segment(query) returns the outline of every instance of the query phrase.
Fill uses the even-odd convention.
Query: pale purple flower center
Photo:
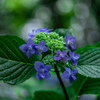
[[[68,45],[72,45],[73,44],[69,39],[67,43]]]
[[[43,74],[45,72],[43,68],[42,71]]]
[[[40,49],[39,47],[39,51],[43,51],[43,50],[42,46]]]
[[[60,54],[60,57],[64,56],[62,55],[64,54]]]
[[[32,50],[32,46],[28,46],[30,47],[27,49]]]

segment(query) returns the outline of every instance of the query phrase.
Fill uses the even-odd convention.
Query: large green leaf
[[[72,34],[71,30],[67,29],[59,28],[60,29],[56,29],[55,32],[59,34],[59,36],[63,36],[64,37],[68,34],[72,36]]]
[[[80,54],[80,57],[78,61],[78,66],[74,68],[78,69],[79,74],[83,75],[87,77],[96,78],[100,78],[100,42],[96,43],[98,44],[92,45],[88,45],[81,48],[78,48],[76,51],[76,53]]]
[[[89,77],[96,78],[100,78],[100,48],[91,48],[93,49],[88,49],[87,51],[87,49],[82,51],[82,50],[79,52],[77,52],[81,55],[78,62],[78,66],[76,67],[81,75],[83,75]]]
[[[77,73],[77,78],[78,80],[73,82],[73,87],[75,94],[75,100],[77,100],[78,95],[87,94],[100,94],[100,42],[99,42],[95,45],[88,45],[83,47],[76,50],[76,52],[80,54],[81,56],[79,60],[78,65],[76,68],[78,69],[79,73],[78,75]],[[82,76],[83,75],[85,76]],[[91,77],[93,78],[90,78]]]
[[[97,47],[100,47],[100,42],[96,43],[98,44],[92,45],[87,45],[83,47],[77,49],[76,52],[78,53],[79,52],[83,52],[85,49],[85,51],[89,49],[89,50]]]
[[[23,54],[23,52],[19,50],[19,46],[23,45],[21,44],[26,44],[26,42],[22,39],[16,36],[11,35],[8,35],[4,36],[0,36],[0,80],[2,80],[6,83],[11,84],[18,84],[23,82],[32,76],[34,72],[34,61],[38,59],[34,54],[29,60],[26,56],[24,52]]]
[[[86,94],[100,94],[100,79],[98,78],[90,78],[83,76],[79,74],[77,74],[77,78],[78,80],[73,82],[73,85],[72,83],[75,95],[75,100],[77,100],[77,98],[79,95]]]
[[[34,100],[66,100],[65,97],[53,91],[39,91],[35,92],[34,96],[35,95],[33,99]]]

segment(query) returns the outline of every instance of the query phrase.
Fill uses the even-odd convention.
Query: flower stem
[[[55,71],[57,75],[57,79],[58,78],[63,90],[66,100],[69,100],[68,95],[66,91],[66,89],[62,80],[59,73],[57,66],[55,64]]]

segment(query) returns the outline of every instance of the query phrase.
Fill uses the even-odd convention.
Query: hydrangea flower
[[[76,43],[75,45],[76,39],[74,36],[66,35],[65,39],[66,41],[66,45],[68,49],[75,50],[76,48]]]
[[[49,79],[51,78],[51,76],[49,72],[50,71],[52,66],[51,65],[47,65],[43,66],[45,65],[41,62],[39,61],[36,61],[35,64],[35,66],[34,66],[37,71],[36,76],[37,79],[40,80],[44,78]]]
[[[43,52],[47,52],[48,50],[48,49],[45,45],[45,41],[43,40],[42,39],[39,43],[39,45],[36,45],[35,48],[36,51],[35,52],[36,56],[38,54],[41,54]]]
[[[71,84],[73,80],[77,80],[76,76],[75,76],[78,72],[78,70],[77,69],[73,69],[71,73],[71,69],[67,67],[65,67],[65,71],[62,73],[62,77],[66,79],[69,79],[69,81]]]
[[[51,33],[49,32],[53,30],[53,29],[46,30],[49,28],[48,27],[41,29],[33,30],[32,33],[27,34],[29,35],[29,38],[31,38],[35,37],[36,33],[41,32],[46,32],[47,34]]]
[[[76,67],[78,63],[77,59],[78,60],[80,56],[80,55],[75,53],[75,51],[72,52],[70,49],[69,54],[71,56],[67,57],[70,59],[67,60],[71,60],[72,64],[74,64]]]
[[[56,61],[63,60],[61,61],[66,62],[67,61],[67,57],[64,55],[66,55],[68,51],[65,50],[61,52],[59,49],[56,53],[55,57],[54,55],[54,60],[58,60]]]
[[[48,29],[48,25],[46,28],[41,29],[41,32],[46,32],[47,34],[51,33],[49,32],[53,30],[53,29],[46,30]]]
[[[41,32],[41,29],[36,29],[38,30],[33,30],[31,31],[33,32],[28,34],[29,38],[31,38],[35,37],[36,33]]]
[[[37,44],[34,44],[33,40],[29,39],[28,39],[27,43],[20,46],[19,48],[22,52],[26,53],[26,55],[29,59],[32,55],[32,54],[36,53],[35,52],[34,46]]]

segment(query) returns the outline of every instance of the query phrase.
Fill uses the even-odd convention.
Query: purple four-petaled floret
[[[73,69],[71,73],[71,69],[67,67],[65,67],[65,71],[62,73],[62,77],[66,79],[69,79],[69,81],[71,84],[73,80],[77,80],[76,76],[75,76],[78,72],[78,70],[77,69]]]
[[[78,63],[77,59],[78,60],[80,56],[80,55],[75,53],[75,51],[71,52],[73,51],[69,51],[68,61],[69,60],[71,60],[72,64],[74,64],[76,67]]]
[[[67,48],[71,50],[75,50],[76,48],[76,46],[75,41],[76,43],[76,38],[74,36],[66,35],[65,40],[66,40],[66,44]]]
[[[29,39],[28,39],[27,43],[20,46],[19,48],[22,52],[26,53],[26,55],[29,59],[32,55],[32,54],[36,53],[35,52],[34,46],[37,44],[34,44],[33,40]]]
[[[62,60],[63,62],[67,62],[67,57],[64,55],[66,55],[68,51],[65,50],[61,52],[59,49],[56,53],[55,57],[54,55],[54,60],[58,60],[56,61]]]
[[[51,33],[49,32],[53,30],[53,29],[46,30],[49,28],[47,27],[45,28],[44,28],[40,31],[42,32],[46,32],[47,34]]]
[[[41,62],[39,61],[36,61],[34,66],[37,71],[36,76],[37,79],[40,80],[44,78],[49,79],[51,78],[51,76],[49,72],[50,71],[52,66],[51,65],[47,65],[43,66],[45,65]]]
[[[36,54],[41,54],[43,52],[47,52],[48,50],[48,49],[45,45],[45,41],[43,40],[42,39],[39,43],[39,45],[36,45],[35,48],[36,49],[35,54],[38,55]]]
[[[31,31],[33,32],[28,34],[29,38],[32,38],[36,36],[36,33],[41,32],[41,29],[36,29],[38,30],[33,30]]]
[[[48,35],[50,32],[51,31],[54,29],[49,29],[49,31],[47,26],[46,28],[34,30],[31,31],[33,32],[28,34],[30,39],[31,38],[32,38],[36,36],[36,33],[41,32],[46,32]]]

